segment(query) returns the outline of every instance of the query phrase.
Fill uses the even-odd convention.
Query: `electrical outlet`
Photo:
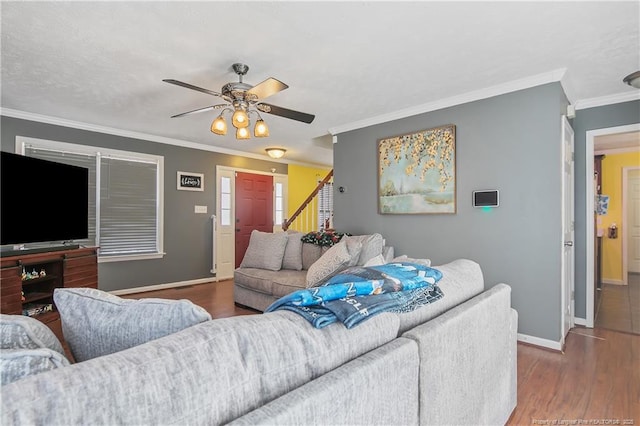
[[[206,205],[204,206],[195,205],[194,210],[195,213],[202,213],[206,214],[207,212],[207,207]]]

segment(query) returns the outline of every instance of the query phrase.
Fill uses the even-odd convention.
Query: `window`
[[[231,225],[231,177],[221,176],[221,185],[220,194],[221,198],[220,209],[221,214],[220,221],[221,225],[226,226]]]
[[[320,230],[324,230],[333,227],[333,183],[327,182],[318,193],[318,225]]]
[[[77,243],[99,246],[100,261],[128,260],[160,257],[163,252],[162,230],[163,158],[158,156],[43,140],[18,137],[17,141],[19,150],[25,155],[57,162],[87,167],[89,171],[89,239]]]
[[[274,186],[275,186],[275,195],[274,193],[275,198],[274,209],[275,214],[274,219],[274,225],[279,226],[283,225],[284,215],[284,211],[283,188],[283,183],[277,181]]]

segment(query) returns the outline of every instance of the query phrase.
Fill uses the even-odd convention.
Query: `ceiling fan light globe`
[[[232,117],[232,122],[235,128],[245,128],[249,126],[249,119],[248,115],[244,110],[240,109],[236,109]]]
[[[227,131],[227,126],[226,122],[222,116],[220,114],[212,123],[211,128],[211,132],[212,132],[219,135],[226,135]]]
[[[264,120],[260,119],[258,121],[257,119],[254,129],[254,136],[257,137],[265,137],[269,136],[269,131],[268,127],[264,121]]]
[[[238,128],[236,132],[236,139],[242,140],[245,139],[250,139],[250,133],[247,127],[240,127],[242,128]]]

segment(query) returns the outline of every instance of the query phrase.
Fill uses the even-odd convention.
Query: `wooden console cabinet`
[[[98,283],[97,260],[97,248],[90,247],[33,254],[17,255],[0,258],[0,312],[4,314],[24,314],[31,309],[44,306],[51,305],[51,311],[40,313],[32,316],[49,326],[60,340],[64,341],[58,312],[53,301],[53,292],[55,288],[70,287],[84,287],[97,288]]]

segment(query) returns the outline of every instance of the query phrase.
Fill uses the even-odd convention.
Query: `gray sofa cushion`
[[[283,259],[289,235],[283,232],[270,233],[253,230],[251,234],[249,244],[242,261],[240,267],[258,268],[276,271],[282,268]]]
[[[304,234],[300,232],[291,232],[287,231],[287,241],[282,262],[282,269],[299,270],[303,269],[302,252],[302,246],[303,244],[301,238]]]
[[[249,268],[239,267],[234,272],[234,284],[265,294],[272,294],[273,286],[273,281],[280,272],[287,272],[285,271],[274,271],[256,268]]]
[[[287,270],[273,271],[254,268],[238,268],[234,273],[234,284],[246,288],[265,294],[272,295],[278,298],[297,290],[306,288],[306,277],[307,271]]]
[[[202,425],[225,424],[388,342],[396,337],[398,330],[398,318],[386,313],[378,315],[349,330],[341,324],[334,324],[320,330],[314,328],[296,313],[281,311],[259,315],[247,315],[204,322],[171,335],[104,357],[100,357],[46,374],[36,375],[5,386],[0,404],[0,423],[38,424],[45,417],[47,424],[82,425],[105,424],[159,424]]]
[[[38,320],[29,316],[0,314],[0,349],[32,349],[47,348],[64,355],[64,350],[60,342],[51,329]]]
[[[0,383],[2,386],[14,382],[32,375],[59,368],[69,366],[70,364],[66,357],[57,351],[47,348],[39,348],[37,349],[2,349],[0,352]]]
[[[392,425],[417,425],[419,414],[418,398],[419,394],[419,361],[417,345],[413,340],[398,338],[347,363],[334,370],[231,422],[228,426],[249,425],[373,425],[387,426]]]
[[[278,298],[289,294],[295,291],[307,288],[306,287],[306,277],[307,271],[285,271],[283,270],[273,278],[272,285],[272,295]]]
[[[308,243],[303,243],[302,248],[302,270],[308,270],[312,264],[316,262],[323,254],[322,247],[314,244]]]
[[[60,314],[64,336],[76,361],[83,361],[129,348],[211,319],[211,315],[204,309],[188,300],[170,300],[151,298],[135,300],[131,299],[123,299],[100,290],[89,288],[59,288],[54,290],[54,300]]]

